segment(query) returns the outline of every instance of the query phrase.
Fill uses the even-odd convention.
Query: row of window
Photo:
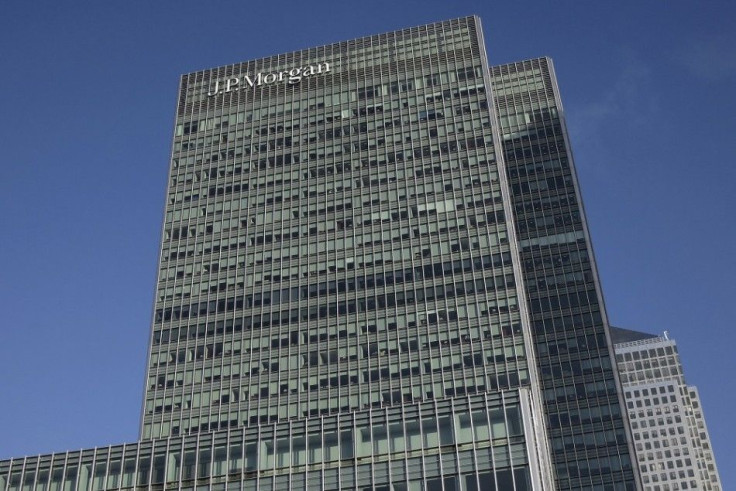
[[[226,357],[235,357],[225,361],[229,364],[233,362],[240,367],[239,372],[233,372],[233,376],[266,374],[273,372],[323,367],[336,367],[340,362],[344,364],[343,368],[355,368],[355,364],[346,363],[351,361],[379,359],[371,363],[360,363],[362,367],[386,364],[387,360],[398,363],[395,355],[404,354],[416,355],[419,351],[430,352],[423,359],[435,357],[438,361],[454,359],[452,363],[443,363],[443,367],[456,364],[460,367],[470,368],[523,360],[526,356],[520,337],[515,339],[504,339],[504,344],[490,341],[501,337],[498,329],[483,329],[475,327],[446,332],[415,333],[401,339],[363,340],[358,344],[352,343],[328,348],[321,344],[317,350],[299,343],[291,346],[303,346],[288,351],[281,346],[259,352],[260,347],[269,338],[261,338],[207,343],[152,354],[151,368],[187,362],[207,360],[222,360]],[[177,375],[178,387],[184,383],[191,384],[193,372],[196,381],[203,380],[207,382],[207,368],[202,380],[202,368]],[[401,363],[411,363],[419,368],[419,361],[404,356]],[[428,361],[424,373],[434,372],[434,361]],[[175,373],[169,372],[167,387],[173,387]],[[159,375],[157,387],[164,387],[163,375]],[[215,379],[219,370],[216,366]],[[462,344],[463,349],[455,349]]]
[[[223,366],[206,364],[194,369],[173,371],[149,377],[149,388],[164,389],[223,381],[283,369],[328,366],[341,362],[378,357],[377,363],[384,364],[389,357],[398,374],[399,366],[395,364],[396,357],[391,355],[433,350],[440,356],[438,349],[442,346],[442,352],[451,357],[451,348],[463,344],[474,343],[485,348],[490,355],[487,361],[496,363],[511,362],[525,359],[526,355],[520,336],[520,325],[513,325],[513,333],[519,337],[511,338],[512,328],[500,329],[496,326],[492,329],[473,327],[445,332],[416,333],[399,339],[394,336],[386,338],[370,339],[359,344],[340,344],[326,348],[308,350],[307,336],[299,332],[284,333],[280,336],[242,339],[213,343],[169,353],[169,364],[176,363],[181,352],[183,358],[189,361],[214,358],[220,360],[228,357]],[[463,357],[463,363],[468,367],[474,365],[483,366],[483,357],[467,352],[468,358]],[[401,365],[402,377],[408,362],[419,368],[419,359],[407,360],[404,356]],[[153,364],[166,365],[160,362],[160,353],[153,356]],[[286,349],[289,345],[294,347],[289,353]],[[268,349],[281,350],[269,353]],[[467,354],[464,349],[459,354]]]
[[[192,394],[188,393],[182,394],[171,390],[166,397],[161,390],[156,397],[149,397],[146,403],[146,414],[152,414],[193,409],[251,401],[261,405],[287,405],[286,395],[291,395],[291,402],[299,404],[306,409],[308,401],[315,401],[321,397],[337,397],[339,393],[350,399],[350,410],[368,405],[368,395],[381,393],[378,383],[383,381],[382,390],[388,390],[388,381],[400,381],[404,383],[390,385],[394,390],[380,400],[382,404],[399,403],[413,400],[412,387],[430,386],[431,378],[419,379],[422,374],[437,374],[483,366],[486,355],[492,362],[498,362],[498,356],[478,353],[474,355],[456,355],[438,356],[429,362],[396,363],[384,368],[358,369],[273,381],[254,377],[254,373],[248,373],[248,363],[243,364],[240,371],[231,372],[231,377],[243,373],[249,385],[240,385],[236,376],[234,386],[214,384],[211,389],[200,387]],[[488,369],[486,375],[476,377],[477,381],[486,377],[492,390],[501,390],[528,384],[528,372],[522,362],[517,365],[499,366],[498,372]],[[467,385],[463,391],[468,394],[486,390],[486,383]],[[513,348],[507,362],[511,363],[524,358],[523,347],[517,346],[520,357],[515,355]],[[252,371],[270,364],[266,362],[258,364],[251,362]],[[448,394],[445,390],[445,394],[439,393],[437,397],[461,395],[457,393]],[[278,361],[268,368],[279,371]],[[466,374],[456,373],[459,378],[465,379]],[[473,380],[472,371],[466,376]],[[279,398],[267,402],[268,397]],[[409,385],[408,380],[413,378],[413,385]]]
[[[460,463],[465,471],[488,471],[526,463],[520,406],[513,402],[514,393],[510,393],[504,408],[499,401],[486,401],[478,396],[459,401],[452,407],[446,402],[409,406],[401,410],[362,412],[346,417],[329,417],[306,423],[267,425],[260,428],[238,429],[223,433],[148,442],[0,462],[0,488],[16,491],[68,490],[81,489],[100,490],[225,476],[234,481],[264,477],[260,472],[288,468],[290,473],[303,471],[302,465],[319,464],[325,469],[333,469],[347,476],[363,469],[369,477],[381,476],[388,467],[389,455],[395,454],[397,468],[406,469],[410,479],[440,475],[440,452],[447,452],[448,459],[442,459],[446,471]],[[494,450],[475,456],[485,448]],[[366,485],[376,482],[370,479]]]
[[[320,207],[334,206],[333,210],[322,213],[353,209],[378,207],[399,200],[416,200],[418,207],[426,201],[433,202],[435,195],[456,194],[472,199],[472,189],[489,204],[500,202],[500,188],[494,185],[497,181],[496,171],[487,167],[484,172],[476,175],[448,179],[444,182],[407,181],[405,187],[393,184],[391,188],[382,190],[371,189],[370,192],[342,194],[344,181],[336,184],[335,193],[327,199],[313,202],[305,201],[309,198],[326,197],[333,184],[293,186],[282,192],[277,191],[246,197],[237,197],[233,200],[219,200],[206,205],[198,203],[194,206],[187,206],[167,212],[166,223],[226,214],[240,210],[247,210],[249,205],[258,209],[244,225],[261,225],[278,221],[318,215]],[[364,185],[366,189],[370,186],[392,183],[405,177],[405,171],[400,169],[387,171],[371,178],[367,176],[353,181],[356,189]],[[210,187],[209,194],[211,199],[221,192],[238,193],[248,188],[247,182],[219,188]],[[291,208],[286,204],[294,202]]]
[[[360,270],[369,273],[373,267],[407,264],[431,257],[439,258],[452,252],[466,251],[472,246],[474,250],[498,245],[499,241],[505,243],[505,234],[480,236],[473,239],[458,239],[425,245],[418,250],[410,247],[363,253],[357,256],[331,259],[324,251],[351,250],[358,252],[368,244],[376,246],[376,241],[383,238],[378,244],[395,242],[392,229],[380,233],[329,240],[325,243],[314,243],[307,246],[283,246],[279,249],[240,256],[223,257],[215,261],[190,264],[181,264],[162,269],[159,279],[161,285],[158,291],[158,301],[185,298],[201,294],[222,292],[246,288],[245,279],[249,280],[248,287],[271,283],[276,284],[302,278],[313,278],[335,273]],[[299,263],[306,253],[312,258],[309,264]],[[246,276],[245,271],[255,266],[255,270]],[[174,284],[164,285],[174,279],[179,280]]]
[[[190,227],[189,233],[179,231],[180,227],[166,228],[167,238],[194,237],[194,228],[199,227],[200,235],[206,226],[206,233],[218,233],[228,228],[240,226],[244,228],[266,224],[277,229],[281,228],[280,222],[303,221],[329,214],[356,211],[349,217],[350,227],[343,225],[340,229],[364,226],[395,220],[413,218],[444,212],[468,210],[489,207],[501,202],[500,189],[488,190],[492,185],[490,174],[465,179],[458,178],[441,182],[414,185],[361,195],[352,194],[341,196],[337,195],[323,201],[308,201],[300,199],[298,195],[318,191],[321,186],[295,187],[287,191],[286,200],[280,192],[228,201],[167,212],[166,224],[183,221]],[[405,202],[400,210],[378,212],[369,209],[385,207],[388,203],[394,205],[400,202]],[[198,225],[188,222],[225,214],[213,222]],[[292,230],[307,236],[305,224],[301,228],[297,227]],[[248,214],[249,205],[259,211]],[[274,200],[271,205],[265,202],[270,199]],[[287,205],[293,201],[292,206]]]
[[[304,143],[317,142],[321,134],[326,139],[330,135],[339,137],[369,132],[374,133],[378,129],[385,129],[389,135],[394,127],[424,121],[437,121],[452,113],[456,118],[476,114],[476,122],[456,122],[454,117],[434,129],[418,129],[410,131],[405,128],[394,136],[392,140],[407,141],[419,140],[423,134],[429,137],[436,136],[440,133],[451,134],[470,131],[472,127],[483,128],[491,127],[486,100],[464,104],[449,105],[442,109],[429,109],[411,114],[406,114],[409,118],[397,119],[390,116],[380,121],[373,121],[345,126],[338,126],[339,133],[335,134],[335,129],[319,131],[315,130],[307,132],[307,127],[316,127],[341,121],[345,118],[381,115],[408,109],[420,102],[415,96],[405,99],[392,101],[385,104],[376,104],[352,110],[341,110],[326,114],[315,110],[304,122],[276,125],[273,129],[278,132],[297,131],[301,130],[305,139]],[[286,150],[292,148],[282,137],[254,145],[250,144],[250,130],[247,139],[244,131],[240,130],[213,136],[201,137],[176,144],[174,159],[172,164],[175,169],[184,165],[201,164],[263,152]],[[209,152],[199,156],[183,156],[180,152],[209,148]],[[478,91],[477,86],[453,94],[459,96]],[[305,160],[309,154],[293,154],[293,161]],[[285,165],[271,160],[270,167]],[[227,143],[236,143],[235,147],[226,150]],[[292,154],[288,153],[282,160],[292,160]],[[268,163],[262,159],[263,165]]]
[[[325,184],[318,188],[318,184],[309,185],[307,197],[326,196],[335,192],[339,186],[344,191],[351,190],[353,185],[358,189],[369,186],[375,187],[385,185],[398,179],[399,172],[407,172],[392,165],[398,159],[404,160],[404,155],[400,152],[381,153],[354,159],[351,167],[354,171],[383,167],[383,171],[375,174],[371,171],[370,181],[366,181],[362,178],[351,181],[346,179],[333,183],[335,187],[330,187]],[[406,169],[414,169],[415,177],[420,177],[480,167],[484,168],[494,162],[493,153],[488,149],[476,156],[472,151],[465,155],[449,159],[438,159],[434,162],[417,161],[415,166],[410,165],[413,161],[407,162]],[[196,202],[207,197],[223,196],[250,189],[252,180],[252,186],[257,187],[269,186],[269,175],[276,176],[280,174],[270,172],[261,176],[247,181],[241,181],[231,184],[224,184],[206,189],[199,188],[179,190],[171,190],[169,197],[169,205]],[[271,157],[252,164],[263,170],[290,164],[299,164],[298,155],[288,155]],[[226,176],[239,175],[243,169],[243,165],[233,164],[226,167]],[[274,204],[275,200],[264,196],[263,201],[258,203],[267,205]],[[333,163],[334,170],[339,165],[346,166],[346,161]],[[278,182],[275,178],[273,186]],[[320,167],[326,165],[320,162]],[[496,172],[493,167],[490,172]],[[326,175],[331,175],[326,171]]]
[[[314,395],[308,399],[290,396],[290,382],[264,384],[254,389],[256,396],[245,402],[231,404],[214,401],[213,405],[192,410],[178,408],[172,413],[170,405],[166,405],[162,414],[144,414],[145,427],[153,431],[153,436],[186,433],[199,433],[243,426],[257,426],[292,419],[344,414],[369,408],[388,408],[440,398],[471,396],[491,391],[507,390],[529,385],[529,373],[525,368],[517,371],[483,376],[458,377],[440,382],[425,381],[424,385],[384,387],[360,393],[346,388],[326,390],[319,399]],[[317,382],[310,379],[311,390],[317,391]],[[173,396],[175,403],[179,396]],[[172,402],[170,397],[167,404]]]
[[[480,173],[467,176],[459,175],[462,179],[471,181],[472,186],[498,182],[498,173],[490,164],[487,156],[470,155],[466,158],[449,160],[445,159],[425,165],[401,167],[388,166],[378,173],[369,168],[379,165],[377,160],[364,159],[353,162],[346,161],[320,165],[302,170],[296,169],[290,171],[269,173],[248,179],[237,179],[236,183],[211,186],[203,196],[214,197],[240,193],[251,190],[255,193],[275,187],[283,187],[290,190],[296,189],[298,192],[281,196],[279,201],[276,193],[261,193],[251,197],[255,204],[269,206],[294,199],[325,196],[329,194],[383,185],[401,180],[444,174],[456,174],[481,167]],[[181,214],[188,213],[188,217],[195,217],[226,212],[235,206],[241,206],[221,199],[206,206],[197,203],[194,207],[170,210],[172,217],[178,210]],[[175,192],[169,195],[169,205],[195,202],[200,199],[200,189]],[[210,175],[216,174],[218,178],[240,176],[244,164],[232,164],[209,170]],[[188,183],[199,182],[205,170],[186,174]],[[326,178],[337,179],[327,184],[309,184],[310,179]],[[350,177],[340,179],[340,175],[349,173]],[[365,206],[372,206],[371,202],[361,202]],[[367,168],[370,173],[362,176]],[[399,154],[387,154],[395,158]]]
[[[469,114],[466,110],[457,110],[464,104],[474,110],[487,107],[484,101],[485,88],[482,84],[460,88],[447,89],[436,94],[405,97],[401,99],[385,100],[369,105],[347,107],[348,100],[335,104],[336,109],[324,111],[325,107],[316,107],[308,111],[302,111],[298,102],[284,104],[278,108],[291,107],[280,112],[287,117],[282,122],[260,127],[249,126],[251,113],[240,113],[226,117],[215,117],[210,119],[211,123],[201,126],[204,136],[175,139],[174,149],[176,153],[240,142],[244,143],[248,154],[283,149],[299,143],[308,144],[317,142],[320,135],[323,141],[363,133],[424,121],[437,120],[453,112],[457,115]],[[402,118],[391,121],[390,126],[383,122],[376,126],[375,122],[340,126],[342,122],[354,118],[400,112],[405,111]],[[336,123],[336,128],[310,132],[310,128]],[[191,123],[177,125],[177,136],[184,132]],[[407,111],[417,106],[425,108],[418,112]],[[218,130],[215,126],[217,120],[225,121]],[[251,138],[259,142],[251,147]],[[327,98],[341,98],[339,94]],[[255,108],[254,113],[263,111]],[[405,131],[400,137],[407,136]]]
[[[304,113],[301,121],[297,113],[301,107],[300,101],[288,102],[284,104],[284,112],[288,113],[290,109],[294,111],[291,115],[293,119],[287,119],[283,122],[259,127],[243,126],[237,129],[236,125],[243,125],[252,114],[242,112],[228,116],[217,116],[204,120],[184,123],[177,125],[176,136],[186,135],[198,131],[213,132],[204,138],[202,146],[206,147],[214,144],[231,142],[236,140],[249,142],[254,137],[259,140],[258,149],[262,151],[292,146],[292,137],[282,135],[291,133],[299,135],[319,120],[307,117],[315,114],[314,110],[335,105],[342,105],[339,115],[342,120],[367,115],[370,108],[374,113],[392,110],[396,111],[414,106],[421,102],[421,98],[413,97],[387,102],[388,105],[381,104],[351,108],[345,106],[358,99],[347,100],[347,92],[324,96],[330,103],[326,106],[316,102],[309,113]],[[293,143],[312,143],[364,133],[401,126],[401,119],[345,125],[307,133]],[[425,96],[426,103],[460,98],[474,100],[473,96],[485,93],[485,85],[447,88],[440,93]],[[419,120],[438,119],[430,116],[429,110],[419,114]],[[423,135],[418,132],[416,136],[438,136],[428,134],[426,129]],[[333,122],[336,118],[338,113],[333,113]],[[402,139],[407,133],[402,131]],[[455,131],[449,127],[450,134]],[[281,136],[267,140],[275,135]]]
[[[333,253],[347,249],[330,248],[327,244],[334,244],[341,240],[351,241],[356,249],[372,247],[373,254],[366,251],[363,255],[365,264],[381,265],[380,256],[399,254],[394,251],[383,252],[378,246],[406,242],[423,237],[432,237],[484,227],[495,226],[488,242],[493,246],[507,242],[506,233],[503,227],[505,218],[501,210],[480,215],[460,216],[450,214],[438,217],[431,221],[421,221],[408,228],[405,224],[394,222],[380,229],[377,227],[359,234],[354,232],[332,235],[336,231],[352,230],[353,224],[352,218],[347,219],[315,223],[283,230],[275,233],[263,233],[237,238],[220,237],[197,244],[180,244],[186,253],[198,251],[201,255],[216,252],[215,247],[219,244],[227,243],[229,248],[243,249],[248,247],[248,266],[270,263],[268,258],[292,259],[298,249],[301,259],[306,253],[314,258],[318,254],[328,252]],[[328,271],[335,272],[333,265],[327,263],[328,258],[315,258],[315,262],[308,263],[309,276],[320,275]],[[321,234],[331,234],[321,240],[315,238],[307,243],[295,244],[289,242],[299,240],[299,234],[303,232],[311,237]],[[281,251],[290,251],[289,254],[259,247],[278,243]],[[271,269],[280,269],[277,265],[264,269],[264,273]],[[251,256],[264,258],[250,261]],[[376,261],[367,259],[371,256],[377,257]],[[402,249],[407,252],[411,247]],[[191,264],[183,267],[195,267]],[[181,275],[177,269],[176,276]],[[401,218],[404,212],[399,212]],[[330,235],[336,238],[330,240]],[[254,246],[259,246],[252,252]],[[195,229],[187,227],[190,231]]]
[[[459,135],[451,139],[444,138],[436,142],[431,139],[411,143],[407,141],[386,146],[386,141],[372,140],[358,141],[343,145],[324,146],[319,145],[299,153],[285,153],[251,160],[249,166],[240,166],[241,171],[248,170],[253,171],[279,168],[331,157],[353,156],[359,153],[365,154],[372,150],[382,149],[380,152],[373,152],[365,168],[397,163],[408,163],[415,160],[445,157],[452,154],[470,152],[477,150],[491,150],[493,143],[490,137],[470,136]],[[199,182],[203,174],[187,173],[180,177],[175,176],[171,178],[179,186],[172,186],[171,191],[176,191],[184,185],[188,187]],[[224,152],[225,159],[240,159],[251,154],[251,147],[239,147],[229,150],[217,149],[217,154]],[[473,122],[473,127],[479,130],[489,125],[488,121],[477,120]],[[464,106],[456,110],[458,116],[471,113],[471,106]]]
[[[487,270],[500,270],[511,264],[510,252],[505,252],[432,263],[391,271],[383,271],[370,274],[365,273],[371,259],[363,257],[345,259],[344,270],[355,270],[356,265],[361,274],[357,276],[286,288],[254,292],[244,296],[244,306],[248,308],[262,306],[275,305],[342,293],[361,291],[413,282]],[[194,276],[214,274],[229,269],[245,269],[245,257],[232,257],[206,264],[195,264],[191,269],[185,268],[182,273],[188,271],[187,276]],[[563,281],[577,281],[577,278],[568,278]],[[259,284],[259,277],[255,276],[254,284]]]
[[[617,354],[617,361],[631,361],[661,358],[668,357],[668,359],[672,359],[672,355],[677,355],[677,347],[673,345],[668,345],[668,346],[646,349],[636,349],[632,351],[626,350],[627,346],[623,346],[620,350],[621,352]]]
[[[444,321],[452,317],[459,319],[486,319],[484,327],[489,333],[492,339],[520,334],[521,326],[504,322],[497,324],[495,319],[487,319],[488,311],[487,301],[464,304],[457,303],[443,308],[421,312],[391,312],[391,316],[356,320],[356,318],[341,318],[339,324],[336,319],[322,325],[309,325],[293,331],[279,330],[271,335],[266,331],[253,338],[240,339],[245,320],[241,317],[213,320],[159,330],[154,330],[153,345],[183,342],[188,339],[196,339],[201,340],[224,336],[234,336],[243,343],[241,347],[225,345],[225,350],[229,351],[241,348],[246,351],[271,348],[275,349],[302,344],[341,340],[361,336],[367,336],[372,340],[377,334],[381,337],[397,332],[408,333],[419,325],[427,326],[437,322],[437,317]],[[467,334],[472,338],[480,338],[480,332],[471,331]]]
[[[603,370],[608,371],[611,367],[609,359],[603,359],[595,357],[581,360],[563,360],[560,365],[545,365],[540,367],[540,371],[543,379],[566,378],[573,376],[588,376],[600,373]]]
[[[502,291],[514,288],[515,284],[513,276],[497,275],[417,289],[384,293],[353,299],[268,313],[262,316],[254,316],[245,328],[257,329],[271,325],[286,325],[290,323],[304,322],[342,315],[410,305],[420,302],[427,302],[484,293],[497,293],[497,289]],[[199,302],[157,309],[155,315],[155,323],[175,321],[252,308],[255,304],[247,305],[244,298],[238,297]],[[536,299],[533,303],[535,311],[550,303],[562,305],[566,308],[573,308],[587,303],[586,298],[571,294],[558,297]],[[515,297],[507,299],[501,298],[489,302],[489,309],[493,313],[514,311],[518,309]]]
[[[438,231],[444,234],[482,227],[501,226],[505,223],[505,216],[502,210],[473,215],[461,215],[447,211],[445,203],[432,203],[423,206],[421,211],[416,207],[417,217],[410,217],[407,210],[372,213],[362,224],[352,217],[324,221],[278,229],[274,232],[264,230],[238,239],[234,237],[220,237],[219,234],[236,231],[244,233],[243,226],[245,220],[227,219],[208,224],[188,225],[165,230],[165,235],[168,240],[173,241],[216,235],[213,240],[204,240],[198,243],[176,245],[181,248],[191,257],[196,250],[201,254],[209,254],[216,243],[221,246],[224,242],[231,248],[242,249],[255,246],[259,247],[275,243],[283,247],[289,247],[288,242],[283,245],[282,241],[295,241],[302,238],[338,232],[345,232],[338,238],[352,239],[357,247],[375,246],[384,243],[407,241],[421,237],[436,236]],[[310,255],[326,251],[329,239],[319,242],[316,237],[309,242],[298,246],[309,250]],[[556,216],[550,219],[556,227],[570,226],[575,222],[573,217]],[[364,231],[360,235],[350,231],[364,227],[373,227],[372,231]],[[468,207],[483,206],[486,200],[468,203]],[[436,218],[432,220],[416,220],[416,218],[423,218],[425,214]],[[466,205],[458,205],[457,211],[465,211]],[[502,234],[502,230],[494,230],[494,236]],[[399,223],[403,220],[414,220],[414,223]],[[385,225],[382,231],[376,227],[380,224]]]
[[[161,269],[160,281],[189,278],[195,274],[200,274],[208,267],[208,274],[235,268],[236,271],[257,266],[254,274],[262,275],[257,281],[280,281],[286,279],[278,275],[295,278],[301,270],[301,277],[320,276],[328,272],[345,271],[349,268],[347,262],[351,261],[361,268],[367,268],[462,251],[484,249],[507,243],[506,230],[498,229],[495,234],[483,234],[470,237],[450,238],[433,236],[431,242],[397,249],[375,247],[395,242],[396,234],[402,234],[402,229],[388,229],[373,233],[366,233],[352,236],[328,238],[324,241],[296,245],[282,244],[275,249],[246,253],[244,263],[236,256],[219,258],[229,251],[242,251],[248,244],[246,237],[222,237],[191,244],[183,244],[177,249],[163,248],[162,261],[213,254],[218,256],[218,261],[186,263]],[[337,251],[358,251],[365,249],[356,256],[332,259],[330,255]],[[290,266],[290,261],[302,259],[308,254],[311,258],[308,265],[296,263]],[[401,239],[411,240],[401,235],[397,235]],[[438,228],[443,227],[442,223],[437,223]]]

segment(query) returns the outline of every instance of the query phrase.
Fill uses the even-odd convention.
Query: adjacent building
[[[525,490],[548,489],[632,490],[637,487],[608,328],[551,60],[542,58],[490,68],[478,18],[466,17],[183,75],[179,92],[139,443],[0,462],[0,491],[159,488],[232,490],[247,489]]]
[[[611,331],[615,346],[616,359],[623,386],[636,450],[638,467],[644,489],[654,491],[685,490],[689,489],[718,491],[722,489],[697,389],[686,383],[676,343],[666,332],[661,336],[612,327]]]
[[[612,475],[616,485],[633,485],[630,470],[630,450],[627,446],[627,425],[612,353],[608,324],[565,124],[561,99],[551,60],[543,58],[492,67],[494,96],[509,189],[532,334],[543,397],[545,416],[558,489],[596,489]]]

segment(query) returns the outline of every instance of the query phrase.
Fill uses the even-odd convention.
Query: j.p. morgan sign
[[[313,65],[294,68],[278,72],[264,73],[259,72],[254,77],[246,74],[215,81],[214,86],[207,95],[211,97],[220,94],[278,83],[286,83],[291,85],[299,83],[304,78],[330,72],[330,65],[327,61]]]

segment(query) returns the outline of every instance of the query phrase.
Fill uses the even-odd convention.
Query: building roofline
[[[614,345],[619,345],[642,341],[643,341],[656,339],[662,337],[656,334],[653,334],[611,326],[610,327],[610,332],[612,341]]]

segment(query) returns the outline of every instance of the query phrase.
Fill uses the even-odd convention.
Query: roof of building
[[[660,335],[646,333],[638,331],[631,330],[610,326],[610,331],[613,344],[618,344],[638,341],[648,339],[658,338]]]

